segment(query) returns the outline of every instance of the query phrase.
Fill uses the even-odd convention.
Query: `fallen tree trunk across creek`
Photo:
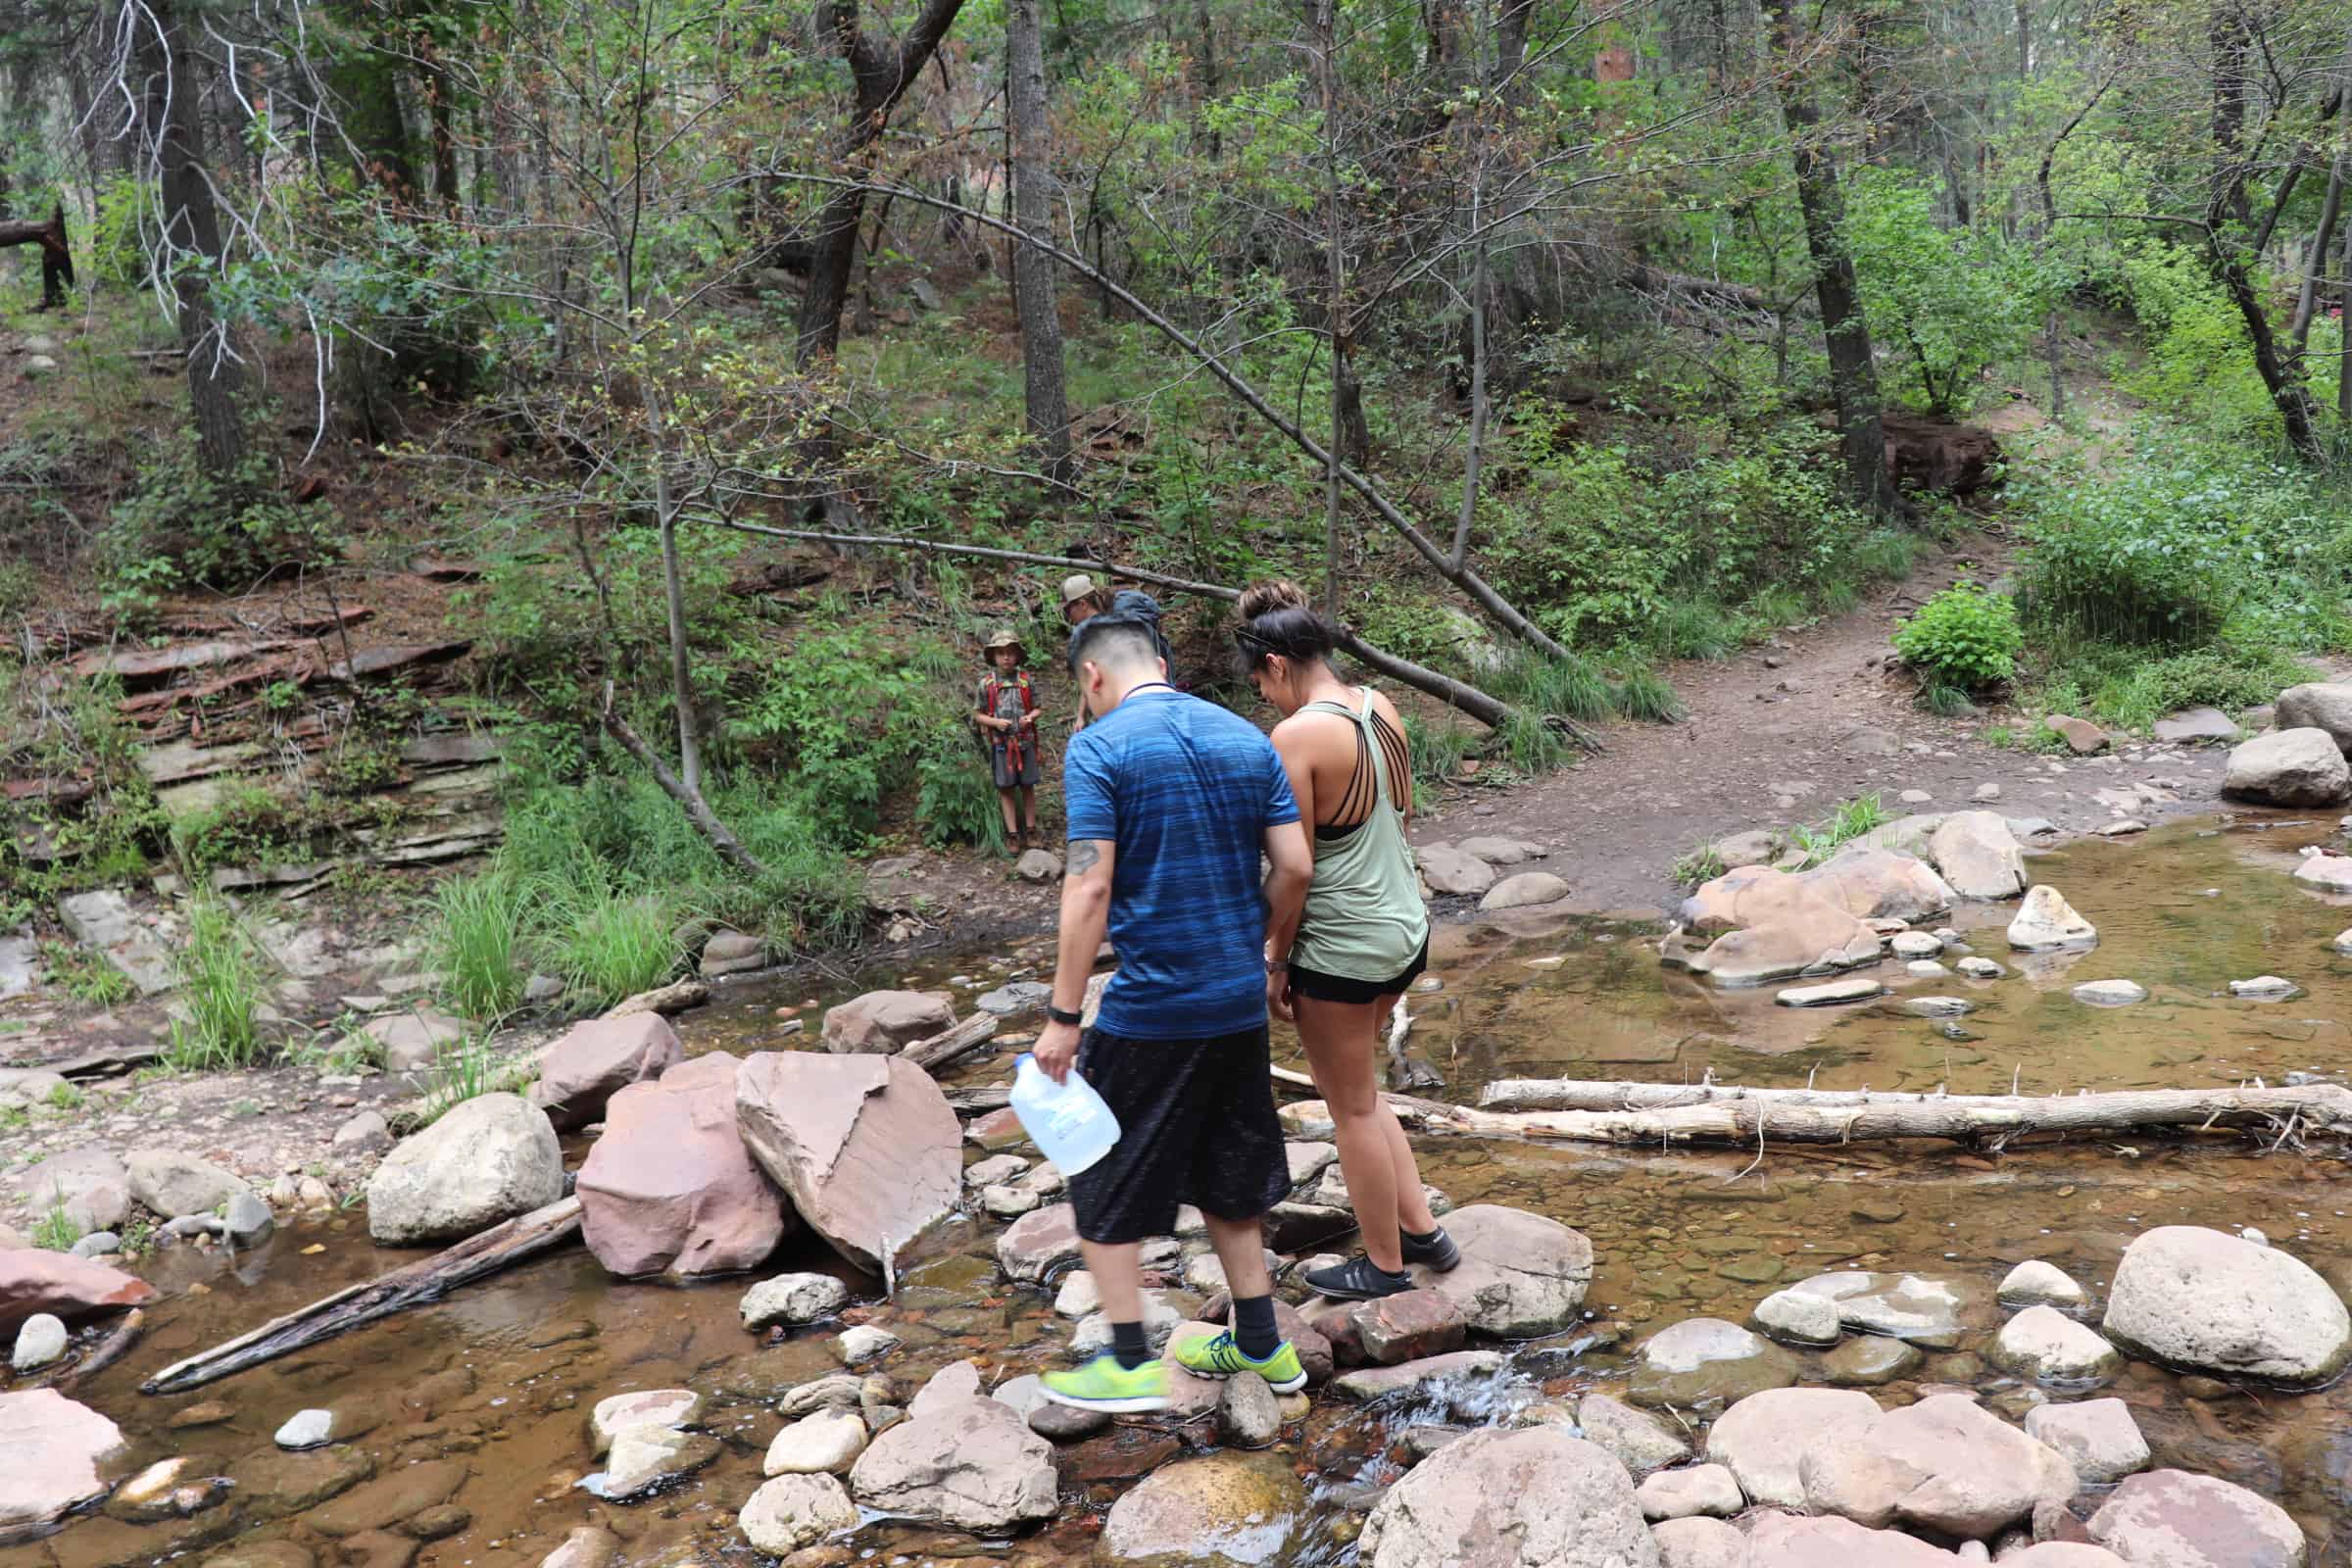
[[[268,1361],[355,1328],[436,1300],[457,1288],[566,1243],[580,1232],[581,1201],[575,1196],[523,1214],[371,1281],[351,1286],[215,1348],[172,1365],[141,1386],[142,1394],[177,1394]]]
[[[1388,1100],[1406,1124],[1431,1132],[1624,1145],[1696,1143],[1750,1147],[1776,1140],[1788,1143],[1840,1144],[1869,1140],[1936,1138],[1994,1145],[2026,1134],[2260,1128],[2277,1133],[2280,1142],[2297,1133],[2352,1134],[2352,1091],[2334,1083],[2281,1088],[2125,1091],[2041,1097],[1776,1089],[1566,1080],[1504,1080],[1489,1086],[1476,1109],[1399,1096]]]

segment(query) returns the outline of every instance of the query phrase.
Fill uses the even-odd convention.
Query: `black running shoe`
[[[1358,1254],[1344,1264],[1308,1272],[1303,1276],[1309,1288],[1325,1298],[1338,1300],[1371,1300],[1410,1291],[1415,1286],[1407,1273],[1390,1274],[1372,1263],[1366,1255]]]
[[[1399,1237],[1402,1261],[1409,1267],[1419,1265],[1438,1273],[1449,1273],[1459,1265],[1461,1257],[1458,1248],[1442,1226],[1426,1241],[1418,1241],[1408,1233]]]

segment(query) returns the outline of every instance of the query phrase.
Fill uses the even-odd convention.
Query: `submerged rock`
[[[803,1272],[780,1275],[753,1286],[741,1299],[739,1310],[744,1329],[755,1332],[772,1326],[800,1327],[831,1316],[848,1303],[850,1292],[841,1281],[829,1275]]]
[[[1839,1338],[1843,1327],[1835,1301],[1825,1297],[1783,1289],[1763,1298],[1750,1316],[1755,1327],[1772,1338],[1787,1344],[1805,1346],[1833,1346]]]
[[[1865,978],[1849,978],[1809,986],[1785,989],[1778,993],[1776,1001],[1780,1005],[1797,1007],[1832,1005],[1870,1000],[1884,994],[1886,988],[1877,980]]]
[[[2273,975],[2265,975],[2246,980],[2234,980],[2228,983],[2230,996],[2242,1000],[2270,1002],[2290,1000],[2302,994],[2301,988],[2291,981]]]
[[[1627,1396],[1637,1405],[1704,1409],[1734,1405],[1760,1391],[1787,1387],[1796,1381],[1798,1363],[1789,1352],[1728,1321],[1699,1317],[1676,1324],[1653,1336],[1642,1346]]]
[[[2148,995],[2146,989],[2135,982],[2121,978],[2081,983],[2071,989],[2075,1001],[2087,1005],[2105,1007],[2118,1007],[2144,1002]]]
[[[9,1458],[0,1468],[0,1541],[34,1531],[108,1491],[99,1466],[122,1447],[122,1436],[112,1421],[50,1388],[0,1394],[0,1448]]]
[[[2228,1377],[2249,1377],[2292,1388],[2309,1388],[2331,1381],[2352,1359],[2352,1314],[2323,1277],[2287,1252],[2202,1227],[2167,1226],[2143,1233],[2129,1246],[2114,1276],[2102,1328],[2111,1341],[2143,1356],[2182,1368]]]
[[[1933,1348],[1954,1348],[1984,1304],[1982,1285],[1904,1274],[1838,1272],[1811,1277],[1788,1288],[1797,1293],[1824,1298],[1836,1303],[1841,1323],[1849,1329],[1909,1341]]]
[[[1606,1451],[1551,1426],[1512,1432],[1485,1428],[1449,1443],[1396,1484],[1366,1518],[1358,1557],[1375,1568],[1658,1568],[1661,1559],[1625,1470]]]

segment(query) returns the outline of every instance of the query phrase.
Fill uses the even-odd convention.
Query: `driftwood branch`
[[[100,1341],[74,1365],[55,1380],[54,1387],[68,1392],[120,1359],[134,1346],[142,1334],[145,1322],[143,1309],[133,1308]]]
[[[2132,1130],[2274,1129],[2298,1121],[2306,1132],[2352,1134],[2352,1091],[2333,1084],[2276,1089],[2128,1091],[2038,1097],[1757,1089],[1551,1080],[1506,1080],[1489,1086],[1477,1110],[1391,1096],[1400,1118],[1427,1130],[1485,1136],[1616,1144],[1754,1144],[1765,1130],[1783,1143],[1839,1144],[1868,1140],[1927,1138],[1998,1141],[2033,1133],[2106,1133]]]
[[[651,773],[659,786],[681,807],[694,828],[730,866],[751,880],[765,878],[765,866],[751,854],[712,811],[700,792],[680,779],[612,708],[612,686],[608,682],[600,717],[604,728]]]
[[[754,535],[860,548],[902,548],[935,554],[1072,568],[1233,603],[1241,596],[1234,588],[1084,558],[1055,556],[909,536],[858,534],[821,530],[781,528],[723,516],[704,516],[697,519]],[[1343,627],[1338,642],[1340,649],[1366,666],[1439,700],[1494,729],[1517,716],[1517,710],[1478,688],[1382,650]],[[1544,722],[1562,729],[1577,745],[1596,755],[1602,748],[1595,735],[1560,715],[1547,715]]]
[[[176,1394],[255,1366],[358,1327],[441,1298],[453,1290],[568,1242],[580,1229],[581,1201],[574,1196],[497,1225],[431,1256],[398,1268],[370,1282],[351,1286],[215,1348],[172,1365],[141,1386],[142,1394]]]
[[[987,1042],[995,1034],[999,1021],[995,1015],[979,1010],[944,1033],[906,1045],[899,1054],[931,1072],[936,1072]]]

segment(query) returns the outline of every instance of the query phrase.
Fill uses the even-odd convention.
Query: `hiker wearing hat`
[[[988,748],[1003,813],[1006,840],[1025,852],[1038,835],[1034,793],[1041,773],[1037,728],[1038,702],[1027,673],[1021,669],[1022,650],[1018,637],[1008,628],[998,628],[986,644],[985,653],[990,668],[979,680],[972,720]]]
[[[1064,623],[1071,628],[1074,647],[1077,628],[1095,616],[1114,613],[1142,621],[1149,630],[1160,660],[1173,671],[1173,654],[1160,626],[1162,609],[1154,598],[1136,589],[1112,591],[1081,572],[1063,578],[1060,588]],[[1079,695],[1071,726],[1072,735],[1086,728],[1090,717],[1083,689]]]

